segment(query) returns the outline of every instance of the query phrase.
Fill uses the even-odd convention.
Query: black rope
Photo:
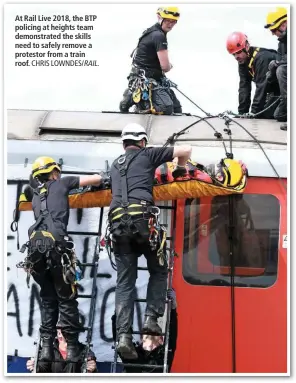
[[[174,83],[169,80],[171,84],[171,87],[175,88],[180,94],[181,94],[194,105],[207,116],[209,117],[212,115],[210,114],[205,111],[191,99],[186,95],[178,88],[177,84]]]
[[[221,117],[227,120],[228,119],[232,122],[233,122],[243,129],[249,136],[253,138],[254,142],[255,141],[262,151],[267,160],[277,177],[278,177],[279,181],[284,189],[287,190],[287,188],[285,184],[282,181],[280,176],[275,168],[272,163],[265,151],[261,144],[255,136],[251,133],[242,125],[235,120],[229,117],[229,116],[224,115]]]
[[[266,111],[273,106],[280,100],[281,96],[277,96],[275,101],[271,104],[261,111],[257,113],[252,115],[253,116],[248,116],[247,118],[254,118],[260,115]],[[229,111],[229,112],[226,113],[231,114],[236,117],[241,118],[245,118],[243,115],[237,114],[234,113]]]
[[[196,121],[187,126],[181,130],[179,132],[175,133],[169,137],[163,146],[164,147],[165,147],[176,142],[178,137],[184,134],[185,134],[186,130],[191,128],[192,126],[196,125],[202,121],[204,121],[215,131],[214,135],[216,138],[221,140],[225,151],[225,153],[227,153],[227,149],[222,134],[215,129],[214,127],[208,120],[213,118],[217,118],[219,116],[210,116],[202,117],[194,115],[191,116],[197,117],[200,119]]]
[[[230,277],[231,299],[231,322],[232,344],[232,372],[235,373],[236,371],[236,338],[235,315],[235,269],[234,248],[233,244],[234,222],[234,202],[233,204],[234,195],[229,195],[228,198],[229,212],[228,217],[229,215],[229,248],[230,264],[231,270]]]

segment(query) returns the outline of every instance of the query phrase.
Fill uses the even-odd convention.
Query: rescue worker
[[[280,90],[281,100],[279,105],[275,112],[274,118],[283,123],[280,128],[283,130],[287,130],[287,61],[287,12],[286,8],[278,7],[275,11],[269,12],[266,19],[266,23],[265,28],[270,30],[272,34],[278,37],[279,45],[278,43],[277,59],[270,61],[268,75],[272,78],[276,77],[278,81]]]
[[[124,366],[124,372],[129,373],[158,373],[162,372],[161,370],[140,366],[141,365],[158,365],[163,366],[164,362],[164,358],[165,346],[163,337],[158,335],[143,335],[140,343],[134,343],[134,346],[137,353],[137,359],[133,360],[132,364],[139,364],[140,367],[136,367]],[[178,329],[178,318],[177,307],[176,294],[174,289],[169,289],[167,295],[168,299],[171,299],[171,308],[169,332],[168,351],[168,357],[167,361],[168,367],[168,372],[170,372],[174,358],[177,343]],[[116,315],[112,315],[112,327],[113,339],[116,340]],[[131,363],[127,360],[119,354],[123,363]]]
[[[117,350],[126,359],[137,359],[137,354],[132,341],[131,329],[133,320],[135,293],[135,285],[137,277],[137,260],[143,253],[146,258],[150,276],[147,291],[147,302],[142,332],[157,335],[161,334],[161,329],[157,322],[158,318],[163,316],[165,306],[167,277],[167,265],[165,253],[164,236],[163,228],[157,226],[159,210],[154,204],[152,196],[155,171],[157,167],[164,163],[172,161],[174,157],[178,157],[178,163],[173,173],[174,178],[186,174],[185,164],[191,153],[191,146],[159,147],[146,148],[148,140],[145,129],[139,124],[131,123],[124,128],[121,135],[125,153],[113,162],[110,170],[112,197],[109,213],[109,222],[114,254],[117,268],[117,279],[115,297],[116,327],[118,341]]]
[[[139,40],[138,45],[131,55],[132,59],[132,69],[128,79],[129,81],[128,86],[123,95],[123,99],[120,103],[120,112],[128,112],[130,107],[136,104],[142,112],[149,113],[170,115],[182,113],[182,107],[174,92],[170,87],[170,83],[165,76],[165,73],[169,72],[173,66],[169,60],[168,51],[167,33],[171,31],[177,23],[180,17],[180,13],[178,7],[162,7],[157,10],[158,22],[151,27],[145,30]],[[150,88],[151,86],[152,92],[150,98]]]
[[[54,340],[54,360],[50,362],[38,361],[36,371],[38,373],[81,373],[83,361],[85,350],[85,345],[79,343],[80,357],[77,363],[66,363],[67,349],[67,342],[62,333],[61,329],[57,329],[57,335]],[[96,358],[94,353],[89,349],[87,365],[86,369],[88,373],[93,373],[97,372],[96,362]],[[36,359],[32,358],[27,361],[26,365],[27,369],[31,372],[34,370],[35,360]]]
[[[97,174],[83,177],[73,176],[68,176],[61,178],[61,167],[52,157],[38,157],[32,165],[31,184],[33,192],[32,206],[36,223],[29,228],[29,242],[23,246],[28,248],[28,260],[32,267],[29,271],[35,281],[40,286],[41,308],[41,318],[40,335],[42,346],[40,354],[40,360],[50,362],[53,358],[53,340],[56,334],[56,327],[59,315],[63,335],[67,342],[67,360],[72,361],[79,357],[80,351],[78,340],[79,332],[84,331],[79,321],[79,316],[76,285],[74,285],[75,275],[73,263],[75,259],[74,246],[67,233],[67,228],[69,217],[69,209],[68,194],[70,190],[89,185],[99,186],[105,177]],[[25,195],[31,194],[27,192]]]
[[[238,114],[250,119],[259,113],[259,114],[256,118],[272,119],[277,106],[276,102],[272,107],[268,107],[278,99],[280,94],[278,82],[276,81],[268,81],[266,74],[268,70],[269,63],[273,60],[275,60],[277,54],[275,50],[250,46],[247,36],[241,32],[234,32],[228,36],[226,45],[228,52],[234,56],[238,63],[239,77],[240,77],[239,86],[239,99]],[[251,98],[252,82],[256,83],[256,91],[251,105]],[[269,108],[262,113],[261,113],[265,108]]]

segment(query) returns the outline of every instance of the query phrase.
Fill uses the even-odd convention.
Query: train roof
[[[127,123],[134,122],[144,125],[148,136],[150,146],[162,146],[168,138],[198,120],[196,116],[189,115],[175,116],[162,116],[112,112],[68,111],[9,109],[7,113],[8,165],[21,165],[24,169],[24,162],[30,164],[38,155],[49,155],[62,158],[66,166],[81,170],[104,169],[106,160],[110,163],[123,152],[120,140],[121,131]],[[287,132],[280,130],[280,123],[273,120],[253,119],[235,119],[241,126],[234,122],[230,122],[232,148],[235,158],[241,159],[247,163],[251,175],[272,177],[276,175],[265,156],[267,155],[281,177],[287,177]],[[215,117],[194,125],[183,135],[179,137],[177,144],[187,143],[193,146],[192,159],[207,164],[225,156],[224,140],[227,152],[231,151],[229,136],[225,131],[227,127],[223,118]],[[215,136],[215,131],[222,134],[223,141]],[[20,172],[14,170],[14,175]]]

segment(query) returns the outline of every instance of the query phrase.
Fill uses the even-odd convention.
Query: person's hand
[[[275,72],[278,66],[278,62],[276,60],[272,60],[272,62],[271,60],[268,66],[268,70],[272,73]]]
[[[32,358],[28,360],[26,364],[27,370],[29,370],[31,373],[34,369],[35,362],[34,358]]]
[[[90,359],[90,357],[87,362],[87,372],[91,372],[90,373],[95,371],[96,369],[96,361],[94,359]]]
[[[251,118],[254,118],[255,116],[255,114],[251,112],[247,112],[249,113],[245,113],[240,116],[242,118],[249,118],[247,119]]]
[[[172,174],[174,179],[179,178],[177,177],[182,177],[186,176],[187,172],[186,167],[184,166],[177,165],[173,171]]]
[[[176,296],[175,290],[172,288],[168,290],[167,294],[168,300],[169,298],[172,302],[172,309],[176,309],[177,305]]]

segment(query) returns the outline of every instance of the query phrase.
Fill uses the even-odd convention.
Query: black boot
[[[132,341],[132,335],[130,334],[120,334],[118,340],[117,351],[122,358],[125,359],[137,359],[138,355]]]
[[[80,356],[81,352],[80,345],[78,339],[79,338],[69,338],[71,339],[67,339],[67,354],[66,361],[69,362],[77,362]]]
[[[42,348],[41,348],[39,360],[42,361],[52,362],[54,357],[53,356],[53,338],[51,337],[43,337],[42,340]]]
[[[159,326],[157,322],[157,318],[152,316],[145,316],[145,319],[143,327],[142,332],[147,334],[147,333],[151,334],[160,335],[162,334],[162,330],[160,326]]]
[[[284,123],[280,125],[280,129],[284,131],[287,131],[287,123]]]
[[[134,105],[133,99],[132,97],[132,93],[128,87],[124,92],[123,94],[123,98],[120,103],[119,107],[121,112],[123,113],[127,113],[129,112],[129,108]]]

